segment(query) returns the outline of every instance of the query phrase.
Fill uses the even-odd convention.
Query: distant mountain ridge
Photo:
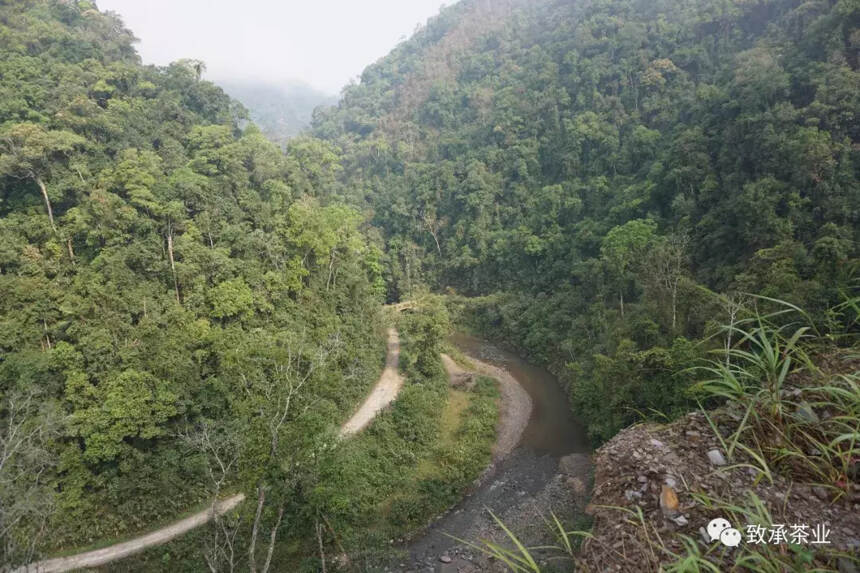
[[[297,135],[311,124],[313,112],[318,106],[337,104],[338,96],[327,94],[300,82],[290,82],[278,83],[249,80],[220,80],[214,82],[232,97],[242,103],[248,110],[251,118],[269,138],[280,144]]]

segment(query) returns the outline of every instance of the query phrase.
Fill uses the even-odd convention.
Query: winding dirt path
[[[245,499],[245,495],[240,493],[220,501],[212,507],[153,532],[125,542],[120,543],[101,549],[87,552],[76,555],[45,560],[16,569],[14,573],[58,573],[99,566],[127,557],[149,548],[163,544],[209,522],[215,514],[222,515],[236,507]]]
[[[163,544],[211,521],[215,515],[223,515],[238,506],[245,498],[245,494],[240,493],[222,500],[205,510],[145,535],[100,549],[65,557],[60,557],[37,562],[16,569],[12,573],[61,573],[85,568],[101,566],[124,558],[147,549]],[[400,348],[399,335],[395,328],[389,328],[388,333],[388,343],[385,367],[378,381],[365,401],[350,419],[341,426],[339,434],[341,438],[350,436],[360,431],[369,424],[378,413],[395,400],[403,384],[403,379],[398,372]]]
[[[404,380],[399,373],[399,362],[400,346],[399,335],[395,328],[389,328],[388,333],[388,344],[385,367],[379,380],[364,402],[355,413],[341,428],[339,434],[341,438],[349,436],[359,432],[371,422],[379,412],[394,401],[402,388]]]

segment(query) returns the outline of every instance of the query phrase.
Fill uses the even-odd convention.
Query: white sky
[[[145,63],[163,65],[182,58],[200,59],[206,63],[208,80],[243,79],[264,80],[277,83],[289,80],[300,80],[330,94],[337,94],[350,79],[358,76],[365,67],[387,54],[403,36],[409,37],[417,26],[438,12],[443,0],[96,0],[100,9],[113,11],[121,15],[125,24],[140,40],[137,48]]]

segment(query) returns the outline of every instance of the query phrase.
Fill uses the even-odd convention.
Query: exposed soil
[[[391,327],[388,331],[388,346],[385,367],[378,381],[364,402],[355,413],[341,428],[339,433],[340,437],[345,437],[359,432],[369,424],[379,412],[394,401],[402,388],[404,381],[399,372],[399,358],[400,350],[399,333]]]
[[[773,485],[750,467],[734,467],[730,464],[715,465],[708,455],[709,450],[720,450],[720,444],[702,412],[694,412],[668,425],[643,424],[624,429],[595,453],[595,486],[589,510],[595,519],[593,531],[595,538],[584,544],[579,570],[598,572],[615,571],[656,571],[673,557],[654,546],[661,543],[670,551],[684,555],[681,535],[688,535],[720,570],[728,570],[733,564],[737,549],[722,546],[719,541],[711,542],[705,535],[705,527],[714,518],[731,518],[726,511],[711,509],[693,500],[694,493],[742,505],[751,491],[766,505],[775,524],[825,525],[829,530],[830,548],[857,555],[860,544],[860,498],[855,494],[837,498],[832,491],[792,483],[775,473]],[[667,483],[677,493],[677,517],[666,517],[660,506],[661,491]],[[642,510],[648,529],[647,536],[638,519],[608,506]],[[718,426],[735,424],[724,410],[711,413]],[[746,537],[746,523],[732,523],[734,527]]]

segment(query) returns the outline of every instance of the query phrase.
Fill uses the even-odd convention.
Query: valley
[[[860,8],[853,0],[462,0],[444,8],[345,86],[336,102],[305,86],[208,79],[205,61],[183,54],[167,66],[145,63],[127,23],[92,0],[12,0],[0,4],[0,573],[73,570],[262,573],[662,571],[856,571],[860,547],[860,339]],[[189,34],[237,54],[267,16],[266,1],[256,6],[211,5],[237,25],[220,31],[189,23]],[[762,541],[754,533],[805,524],[829,535],[827,543],[779,534]],[[274,49],[254,56],[257,69],[296,62]],[[714,518],[734,525],[730,544],[706,530]],[[334,9],[318,34],[334,33]],[[300,19],[302,3],[279,7]],[[325,48],[352,49],[332,37]]]

